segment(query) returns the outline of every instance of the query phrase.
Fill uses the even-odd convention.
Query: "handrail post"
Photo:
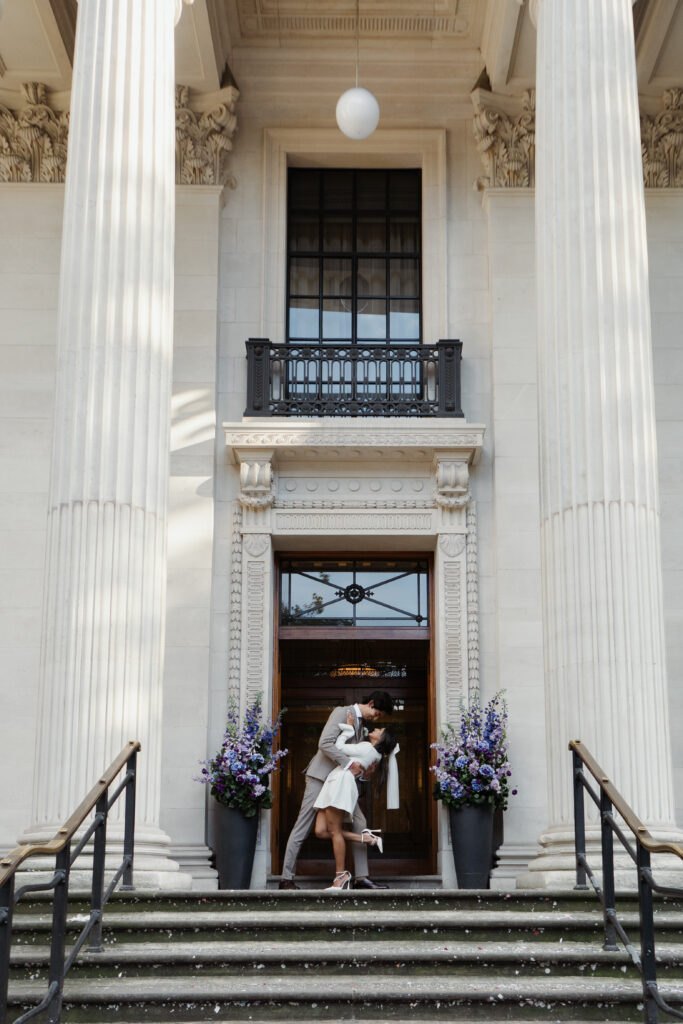
[[[572,750],[573,774],[574,829],[575,843],[576,867],[576,881],[575,890],[588,890],[585,862],[586,849],[585,840],[585,811],[583,779],[583,763],[576,751]]]
[[[246,341],[247,357],[247,404],[244,416],[271,416],[270,403],[271,399],[270,390],[271,339],[251,338]]]
[[[133,880],[134,838],[136,794],[136,773],[137,753],[135,749],[127,760],[127,773],[130,779],[126,788],[125,807],[125,820],[123,854],[127,862],[122,878],[121,891],[131,891],[135,888]]]
[[[464,417],[461,407],[460,366],[462,355],[462,342],[458,340],[440,339],[437,344],[438,360],[438,417]]]
[[[658,1018],[658,1009],[649,987],[650,983],[656,985],[656,966],[654,924],[652,891],[645,876],[645,871],[649,869],[651,860],[649,851],[644,848],[636,835],[637,853],[638,891],[641,941],[641,966],[643,987],[644,1017],[645,1024],[657,1024]]]
[[[616,912],[615,899],[613,835],[611,826],[605,818],[612,813],[612,802],[601,787],[600,796],[601,839],[604,910],[605,943],[603,949],[607,951],[614,951],[618,950],[616,930],[614,920]]]
[[[51,945],[49,972],[49,986],[56,983],[57,989],[47,1009],[47,1024],[59,1024],[61,1019],[65,960],[64,956],[66,931],[71,843],[69,841],[56,857],[55,871],[60,875],[56,883],[54,893]]]
[[[96,805],[96,814],[101,817],[94,834],[91,907],[91,912],[98,915],[91,932],[88,949],[92,952],[103,952],[102,937],[103,924],[102,919],[104,884],[107,822],[108,806],[108,788],[99,798]]]
[[[14,889],[15,877],[13,873],[0,890],[0,1024],[6,1024],[11,939]]]

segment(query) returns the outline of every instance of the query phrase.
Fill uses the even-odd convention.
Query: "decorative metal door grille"
[[[352,560],[334,561],[297,559],[282,561],[280,579],[280,625],[359,626],[410,626],[425,627],[429,625],[428,580],[428,560]]]

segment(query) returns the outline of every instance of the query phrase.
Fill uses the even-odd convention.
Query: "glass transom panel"
[[[310,626],[425,627],[429,625],[428,564],[426,560],[345,560],[297,559],[282,561],[280,579],[280,625]]]

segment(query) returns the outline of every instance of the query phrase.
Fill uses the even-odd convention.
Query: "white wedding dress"
[[[358,798],[358,792],[355,778],[350,770],[337,766],[328,775],[314,804],[317,809],[332,807],[341,809],[350,814],[354,811]],[[382,758],[374,745],[367,740],[356,743],[347,743],[348,738],[354,735],[355,729],[352,725],[342,724],[340,728],[340,735],[334,744],[339,748],[353,761],[361,764],[364,769]]]

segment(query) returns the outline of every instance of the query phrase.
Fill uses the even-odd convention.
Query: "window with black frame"
[[[420,393],[420,359],[406,359],[408,349],[421,345],[421,172],[417,170],[346,170],[290,168],[288,182],[288,251],[287,342],[296,353],[290,364],[289,388],[316,397],[355,397],[359,402],[386,394],[413,397]],[[311,345],[325,350],[312,353]]]

